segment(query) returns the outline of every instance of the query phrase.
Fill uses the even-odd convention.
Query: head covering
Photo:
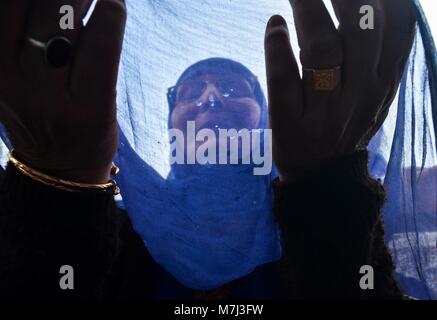
[[[117,159],[118,164],[123,171],[118,181],[122,190],[123,201],[136,230],[141,236],[154,259],[184,285],[194,289],[209,290],[246,275],[259,265],[274,261],[280,258],[280,247],[277,227],[274,221],[272,210],[273,199],[270,185],[274,175],[258,176],[253,175],[254,164],[241,165],[192,165],[180,164],[172,166],[172,170],[166,179],[161,178],[132,150],[123,133]],[[229,59],[214,58],[199,62],[187,69],[180,78],[178,83],[196,74],[223,74],[231,71],[245,78],[253,77],[252,73],[242,65]],[[262,124],[267,124],[267,104],[258,82],[256,82],[254,94],[262,110]],[[174,107],[169,99],[171,111]]]
[[[191,79],[203,75],[218,75],[222,76],[228,74],[238,74],[250,83],[252,83],[256,77],[247,67],[240,63],[227,58],[210,58],[197,62],[185,70],[177,81],[176,86],[179,85],[188,79]],[[254,81],[254,95],[255,99],[261,107],[262,114],[261,115],[261,119],[260,128],[268,128],[267,102],[258,79]],[[170,115],[175,106],[175,102],[171,95],[168,95],[168,99]],[[172,126],[169,122],[169,127],[173,127]]]
[[[263,129],[268,129],[268,113],[267,102],[259,82],[254,74],[246,67],[240,63],[227,58],[210,58],[198,62],[187,68],[177,80],[176,87],[187,80],[191,80],[206,75],[213,76],[225,77],[230,74],[232,77],[239,76],[246,80],[253,85],[253,90],[254,98],[260,107],[261,111],[260,119],[258,128]],[[192,174],[200,175],[202,173],[208,175],[214,166],[216,173],[225,172],[236,171],[240,172],[244,166],[248,173],[256,166],[252,163],[245,166],[240,164],[237,169],[235,166],[209,165],[184,165],[172,164],[170,176],[175,177],[184,178]],[[175,107],[175,94],[169,91],[168,95],[169,115],[168,127],[173,128],[171,117]],[[261,150],[264,150],[264,130],[260,130],[260,145],[257,147]],[[273,166],[271,176],[276,176],[276,171]],[[223,129],[230,129],[231,123],[229,127]],[[241,159],[241,152],[239,156]]]

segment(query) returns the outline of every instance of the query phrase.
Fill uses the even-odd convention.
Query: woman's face
[[[242,129],[256,129],[260,127],[261,107],[254,97],[253,84],[244,78],[237,74],[231,73],[224,75],[203,75],[188,79],[175,88],[175,107],[171,117],[171,122],[173,127],[186,133],[187,121],[194,121],[196,132],[202,129],[210,129],[214,130],[223,129],[235,129],[238,131]]]

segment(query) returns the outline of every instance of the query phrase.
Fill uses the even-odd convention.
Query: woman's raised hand
[[[126,17],[124,0],[99,0],[88,24],[84,28],[82,21],[93,0],[1,0],[0,5],[0,18],[4,27],[0,28],[0,120],[6,127],[17,158],[33,168],[55,176],[80,182],[95,183],[103,183],[108,181],[112,161],[117,148],[118,138],[116,119],[116,83]],[[56,36],[65,36],[72,45],[72,58],[65,65],[56,67],[46,59],[46,45]],[[62,30],[60,23],[60,8],[67,5],[74,9],[74,30]],[[49,53],[62,62],[69,51],[64,41],[59,48],[51,47]]]
[[[284,19],[279,16],[272,17],[267,27],[265,44],[269,99],[270,122],[273,133],[273,157],[283,180],[294,180],[306,172],[337,158],[351,154],[358,150],[366,147],[368,142],[382,124],[387,115],[391,104],[396,94],[411,48],[415,33],[415,8],[412,0],[331,0],[341,26],[336,28],[322,0],[292,0],[292,4],[300,49],[300,59],[304,69],[302,80],[291,48],[288,29]]]

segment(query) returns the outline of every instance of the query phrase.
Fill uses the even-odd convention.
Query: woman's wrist
[[[34,180],[51,187],[66,191],[75,192],[86,191],[90,190],[95,191],[111,191],[115,194],[119,194],[120,191],[115,182],[115,181],[110,178],[111,175],[116,175],[119,170],[114,164],[93,170],[50,170],[52,169],[45,170],[37,169],[28,164],[23,162],[17,158],[11,153],[9,157],[10,159],[10,163],[18,169],[21,173]]]
[[[80,183],[97,184],[102,184],[107,183],[110,179],[111,173],[111,169],[112,165],[110,164],[103,167],[92,169],[83,169],[61,170],[52,170],[48,169],[44,170],[39,170],[49,175],[62,179],[76,182]]]
[[[75,165],[71,164],[67,166],[66,163],[70,163],[71,161],[54,159],[52,158],[48,161],[36,159],[35,157],[28,157],[21,152],[14,149],[10,154],[14,159],[27,166],[32,169],[47,175],[62,179],[80,183],[99,184],[107,183],[110,179],[111,173],[111,169],[113,165],[111,160],[99,165],[95,164],[89,167],[82,164]]]

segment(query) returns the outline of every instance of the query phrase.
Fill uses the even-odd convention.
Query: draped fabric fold
[[[415,1],[418,19],[417,34],[409,61],[404,73],[397,99],[383,127],[373,140],[369,148],[371,152],[370,170],[377,177],[383,180],[389,198],[384,209],[386,240],[395,262],[398,281],[407,294],[420,299],[437,299],[437,172],[436,129],[434,124],[437,117],[437,64],[435,44],[429,27],[419,1]]]

